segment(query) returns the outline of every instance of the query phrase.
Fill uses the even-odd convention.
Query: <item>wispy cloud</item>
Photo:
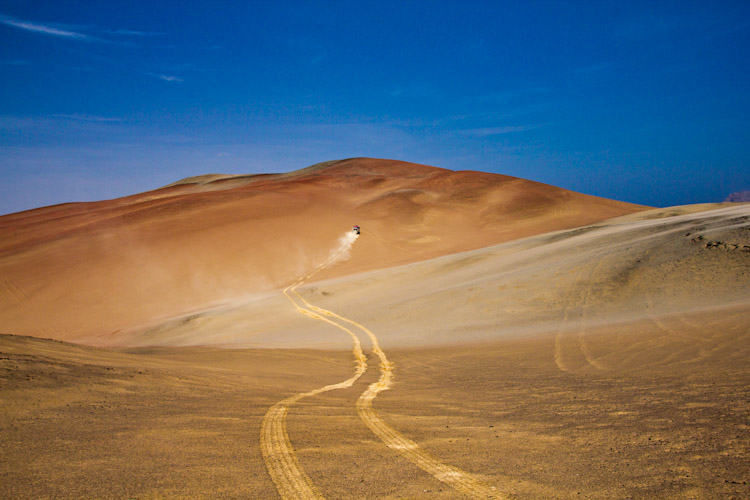
[[[62,40],[75,40],[122,47],[141,47],[132,41],[139,37],[142,41],[147,37],[156,37],[164,33],[125,29],[112,30],[94,26],[75,26],[56,23],[44,23],[20,19],[0,13],[0,23],[15,28],[29,32],[52,37]],[[174,74],[189,69],[193,71],[199,70],[189,65],[185,65],[169,67],[164,66],[160,67],[151,65],[150,71],[144,68],[138,72],[160,80],[173,83],[185,82],[183,78]],[[64,47],[64,50],[74,53],[85,53],[88,58],[100,63],[121,67],[124,63],[116,57],[96,52],[85,51],[79,47]],[[0,65],[13,66],[32,65],[26,61],[16,60],[0,61]],[[67,70],[88,71],[93,71],[94,68],[83,66],[66,66]],[[65,118],[81,120],[84,118],[71,116]]]
[[[130,41],[124,41],[121,39],[109,39],[106,37],[143,37],[160,35],[160,33],[153,33],[134,30],[123,29],[111,31],[103,30],[90,27],[86,31],[94,31],[96,35],[82,32],[78,28],[59,24],[43,23],[33,21],[17,19],[6,15],[0,14],[0,23],[30,32],[66,39],[133,47],[137,45]]]
[[[143,72],[146,74],[154,78],[164,81],[168,82],[177,83],[184,82],[183,78],[173,75],[165,73],[147,72]],[[168,67],[166,70],[169,71]]]
[[[458,134],[466,136],[479,137],[487,137],[527,131],[539,128],[542,125],[517,125],[513,126],[505,126],[489,127],[466,129],[457,131]]]
[[[154,76],[164,81],[171,82],[181,82],[185,81],[181,78],[176,76],[171,75],[159,74],[152,74],[152,76]]]
[[[56,27],[51,25],[15,19],[7,16],[0,16],[0,22],[4,24],[28,31],[53,36],[88,41],[95,40],[95,38],[85,34]]]
[[[73,120],[77,121],[94,122],[121,122],[124,120],[122,118],[112,117],[106,117],[93,115],[83,114],[53,114],[52,117]]]
[[[114,35],[135,36],[145,37],[156,36],[162,35],[162,33],[152,32],[145,32],[136,30],[119,29],[117,30],[108,32]]]

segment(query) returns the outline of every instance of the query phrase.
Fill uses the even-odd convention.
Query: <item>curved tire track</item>
[[[393,367],[380,347],[377,337],[369,329],[354,321],[309,303],[296,291],[297,287],[321,270],[337,261],[349,249],[342,247],[311,273],[284,289],[283,293],[300,314],[325,322],[346,332],[352,338],[354,355],[357,365],[355,374],[345,381],[289,397],[273,405],[264,417],[261,430],[261,449],[267,469],[282,499],[320,500],[324,497],[300,465],[286,430],[286,418],[289,408],[303,398],[333,390],[351,387],[367,369],[366,358],[362,350],[359,338],[353,331],[332,318],[354,326],[366,334],[372,343],[372,351],[379,358],[381,375],[378,381],[369,385],[356,402],[357,412],[367,427],[389,447],[440,481],[472,498],[483,499],[505,499],[510,497],[498,493],[495,488],[485,484],[473,475],[455,467],[445,464],[419,447],[417,443],[404,436],[385,422],[372,407],[372,402],[378,394],[391,386],[393,379]]]
[[[594,356],[585,338],[585,333],[583,325],[579,324],[576,334],[558,332],[555,337],[554,352],[554,362],[561,371],[571,373],[576,372],[587,365],[602,371],[610,369]],[[566,296],[561,320],[562,326],[574,320],[581,323],[586,319],[586,307],[590,303],[592,294],[591,282],[601,264],[607,256],[597,259],[593,265],[588,262],[581,265],[571,283],[565,290]],[[574,304],[574,294],[579,294],[579,304]],[[575,288],[579,283],[586,286],[579,290]],[[578,364],[574,366],[575,358],[578,358]],[[587,274],[586,279],[582,278],[585,272]]]
[[[284,290],[284,294],[295,306],[300,313],[331,324],[345,331],[352,337],[354,345],[353,352],[357,365],[355,374],[345,381],[291,396],[277,403],[269,409],[262,422],[260,444],[262,453],[266,467],[282,499],[287,500],[299,499],[304,500],[316,500],[325,498],[319,491],[301,466],[288,436],[286,428],[286,418],[289,408],[303,398],[334,390],[352,387],[355,383],[367,369],[366,358],[361,348],[360,342],[356,335],[348,329],[313,312],[305,310],[297,305],[288,293],[301,284],[301,280],[295,285]]]
[[[346,332],[352,339],[356,367],[354,375],[347,380],[288,397],[272,406],[265,415],[261,425],[260,446],[266,468],[280,495],[283,500],[320,500],[325,498],[304,470],[299,462],[288,435],[286,427],[286,418],[289,408],[301,399],[334,390],[352,387],[367,369],[366,358],[362,350],[359,338],[349,329],[314,312],[300,307],[289,293],[295,293],[296,288],[318,272],[338,260],[348,249],[342,247],[308,275],[283,290],[285,297],[292,302],[297,311],[312,318],[328,323]]]
[[[364,326],[350,319],[314,305],[309,302],[293,289],[292,291],[305,306],[321,318],[325,316],[335,318],[358,328],[368,336],[372,343],[372,351],[379,358],[381,375],[378,381],[369,385],[358,399],[356,405],[357,412],[364,423],[387,447],[401,455],[426,472],[455,490],[475,499],[507,499],[511,497],[497,492],[495,487],[489,486],[473,475],[458,468],[444,463],[421,448],[413,441],[409,439],[385,422],[372,407],[372,402],[380,392],[389,389],[393,381],[393,365],[388,360],[373,332]]]

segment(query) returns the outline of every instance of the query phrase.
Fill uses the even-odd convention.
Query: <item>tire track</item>
[[[571,360],[564,359],[570,357],[565,354],[564,340],[571,334],[564,334],[559,330],[562,330],[564,325],[568,323],[570,319],[573,300],[572,296],[575,286],[580,280],[583,270],[579,268],[570,285],[566,287],[564,301],[562,318],[561,319],[561,325],[555,337],[554,354],[554,360],[557,367],[562,371],[569,373],[574,373],[575,369],[572,365]]]
[[[320,499],[324,498],[300,464],[289,438],[286,428],[286,418],[289,408],[303,398],[334,390],[352,387],[355,382],[367,369],[365,357],[358,342],[354,348],[357,367],[355,374],[347,380],[295,395],[278,402],[267,412],[262,423],[261,434],[261,449],[266,467],[282,499],[287,500],[300,499],[305,500]],[[317,316],[317,319],[326,320]]]
[[[558,332],[555,337],[554,352],[554,360],[557,367],[562,371],[573,373],[587,365],[602,371],[610,369],[599,361],[596,356],[592,353],[586,340],[583,324],[586,318],[586,306],[590,301],[592,294],[591,280],[606,257],[601,257],[593,266],[588,262],[580,266],[571,284],[567,288],[561,323],[564,325],[572,320],[579,322],[574,341],[574,334]],[[579,353],[580,366],[573,366],[574,353]],[[578,296],[579,304],[574,304],[574,294]],[[576,290],[576,287],[579,283],[586,288]],[[565,348],[566,340],[569,347],[567,354]],[[583,274],[587,275],[584,280]]]
[[[266,467],[282,499],[287,500],[316,500],[325,498],[317,488],[301,466],[294,451],[286,429],[286,418],[289,408],[301,399],[334,390],[352,387],[367,369],[366,359],[357,336],[350,330],[313,312],[305,310],[295,303],[288,293],[303,282],[298,283],[285,289],[284,294],[294,305],[299,312],[310,317],[329,323],[347,332],[353,339],[353,352],[357,365],[355,374],[345,381],[291,396],[277,403],[269,409],[262,421],[260,445]]]
[[[586,308],[591,301],[592,293],[592,287],[591,283],[595,275],[602,264],[608,257],[604,256],[598,260],[591,270],[588,277],[586,290],[583,296],[580,308],[579,319],[581,323],[579,328],[578,339],[579,347],[587,363],[591,366],[602,371],[609,369],[602,363],[593,355],[585,338],[585,332],[583,324],[586,320],[587,314]]]
[[[661,317],[651,312],[656,309],[653,294],[646,292],[646,299],[647,304],[646,313],[646,318],[665,334],[652,340],[644,346],[647,348],[656,341],[664,337],[669,338],[674,342],[678,343],[679,348],[673,348],[671,354],[663,359],[660,364],[687,364],[696,362],[706,358],[710,355],[710,350],[703,348],[710,343],[710,340],[702,337],[690,334],[687,330],[691,329],[690,325],[684,320],[682,315],[677,317]],[[677,320],[684,325],[683,328],[673,328],[667,322],[673,323]]]
[[[372,344],[372,351],[379,358],[381,375],[378,381],[369,385],[356,402],[356,409],[361,419],[370,430],[383,441],[385,445],[440,481],[471,498],[482,499],[509,499],[510,497],[499,492],[495,488],[484,483],[477,477],[456,467],[444,463],[424,450],[415,442],[409,439],[385,422],[372,407],[372,403],[379,393],[389,389],[393,382],[393,364],[389,362],[374,333],[366,327],[350,319],[314,305],[309,302],[294,289],[292,291],[305,306],[320,317],[335,318],[358,328],[367,335]]]
[[[354,375],[347,380],[288,397],[272,406],[265,415],[261,425],[260,446],[266,468],[280,495],[283,500],[321,500],[325,498],[301,466],[288,436],[286,425],[286,418],[290,407],[302,399],[333,390],[349,388],[360,378],[367,368],[366,358],[362,350],[360,340],[351,330],[312,311],[300,307],[294,300],[290,292],[296,294],[295,289],[316,273],[335,262],[349,250],[342,246],[322,264],[309,274],[283,290],[285,296],[301,314],[330,324],[346,332],[352,339],[356,367]]]
[[[351,387],[368,368],[359,337],[340,322],[354,326],[364,332],[371,341],[373,353],[379,358],[381,375],[378,381],[369,385],[356,402],[356,409],[363,422],[389,447],[440,481],[472,498],[483,499],[505,499],[510,497],[495,492],[496,488],[486,485],[473,475],[442,462],[420,448],[417,443],[407,438],[383,421],[372,407],[372,402],[379,393],[389,388],[393,381],[393,366],[388,360],[373,332],[356,322],[310,303],[297,292],[297,288],[318,272],[339,260],[349,249],[341,248],[315,270],[282,291],[299,313],[327,323],[344,331],[352,338],[354,355],[357,365],[355,374],[345,381],[289,397],[275,404],[264,417],[261,432],[261,449],[267,469],[282,499],[318,500],[324,497],[300,465],[286,430],[286,418],[289,408],[301,399],[333,390]]]

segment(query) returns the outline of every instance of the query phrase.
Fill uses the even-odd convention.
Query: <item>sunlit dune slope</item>
[[[685,343],[695,343],[685,332],[711,330],[711,321],[701,321],[701,311],[709,317],[733,317],[735,332],[721,332],[737,338],[747,336],[750,323],[750,203],[693,213],[688,208],[675,210],[686,215],[638,220],[619,219],[574,229],[548,233],[498,245],[371,273],[329,280],[307,289],[308,300],[325,308],[333,309],[377,329],[380,340],[386,346],[464,345],[517,335],[554,334],[575,346],[586,331],[630,332],[630,324],[645,323],[668,335],[686,335]],[[654,218],[671,210],[652,211]]]
[[[639,206],[589,196],[517,178],[472,171],[454,171],[397,161],[358,158],[324,163],[286,174],[235,176],[210,175],[186,179],[155,191],[113,200],[52,206],[0,217],[0,323],[5,332],[107,345],[111,335],[242,296],[262,294],[287,284],[326,257],[337,238],[354,224],[363,226],[363,235],[351,260],[331,270],[325,277],[382,268],[476,248],[558,229],[574,227],[645,209]]]
[[[518,336],[556,336],[561,365],[574,367],[587,364],[585,334],[601,332],[599,346],[610,358],[627,357],[629,351],[619,349],[616,343],[647,332],[656,338],[681,339],[687,349],[709,348],[709,344],[696,343],[695,337],[727,335],[737,341],[746,336],[750,322],[750,204],[677,208],[649,211],[578,228],[547,233],[492,246],[395,267],[328,279],[301,287],[299,292],[311,302],[371,327],[385,348],[411,348],[478,345]],[[245,346],[345,348],[349,339],[327,325],[296,314],[281,293],[258,300],[236,303],[167,322],[129,337],[127,341],[136,345],[162,344],[177,345],[210,343]],[[724,321],[721,332],[711,332],[718,317]],[[353,256],[368,237],[364,235],[354,244]]]

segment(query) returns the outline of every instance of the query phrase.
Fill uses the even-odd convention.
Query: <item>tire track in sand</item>
[[[300,465],[286,431],[286,417],[289,407],[304,398],[332,390],[351,387],[367,369],[366,359],[362,350],[360,340],[352,330],[329,318],[335,318],[358,328],[368,336],[372,343],[372,350],[380,360],[381,375],[378,381],[370,385],[358,399],[356,405],[357,411],[364,423],[391,449],[399,453],[419,467],[456,490],[474,498],[504,499],[510,497],[497,493],[494,487],[487,486],[474,476],[455,467],[443,463],[423,450],[413,441],[405,437],[382,420],[372,407],[372,402],[377,395],[391,386],[393,379],[393,367],[380,347],[377,337],[366,327],[349,319],[311,304],[295,290],[315,274],[339,260],[350,249],[353,239],[347,247],[343,246],[311,273],[284,289],[283,293],[299,313],[332,325],[346,332],[352,338],[354,356],[357,363],[355,374],[345,381],[289,397],[271,407],[264,418],[261,431],[261,449],[267,469],[283,500],[292,499],[312,500],[324,498],[313,482]],[[304,305],[303,307],[293,298],[292,294]]]
[[[596,261],[596,263],[591,270],[586,281],[586,289],[582,299],[579,315],[579,319],[583,324],[587,317],[587,307],[591,305],[592,292],[593,288],[592,283],[596,274],[603,263],[608,259],[606,255]],[[585,338],[585,327],[581,324],[578,335],[578,341],[580,349],[587,363],[598,370],[604,371],[609,369],[594,355],[590,348],[588,343]]]
[[[353,353],[356,363],[355,374],[347,380],[302,393],[283,399],[271,407],[265,415],[261,425],[260,446],[266,468],[280,495],[283,500],[320,500],[325,498],[302,468],[295,453],[286,429],[286,418],[289,408],[302,399],[329,391],[351,387],[367,369],[366,358],[362,350],[359,338],[351,330],[312,311],[302,308],[295,302],[289,292],[296,293],[295,289],[316,273],[340,259],[349,249],[342,246],[322,264],[309,274],[283,290],[285,296],[301,314],[330,324],[346,332],[353,340]]]
[[[335,318],[358,328],[366,334],[372,343],[372,351],[379,358],[381,375],[378,381],[369,385],[356,402],[356,408],[360,417],[368,428],[383,441],[385,445],[440,481],[454,489],[472,498],[481,499],[509,499],[509,496],[502,494],[473,475],[458,468],[444,463],[419,447],[417,443],[409,439],[385,422],[372,407],[372,402],[380,392],[389,389],[393,382],[393,364],[389,362],[374,333],[364,326],[350,319],[314,305],[309,302],[298,293],[296,287],[291,290],[302,303],[312,312],[325,321],[330,322],[326,317]]]
[[[560,330],[570,321],[571,315],[570,313],[573,305],[573,294],[575,286],[580,280],[583,273],[583,269],[579,268],[576,273],[570,285],[567,286],[564,291],[564,297],[563,312],[561,320],[561,324],[555,336],[554,353],[554,361],[558,368],[562,371],[570,373],[574,373],[575,369],[572,364],[572,360],[569,359],[564,345],[571,335],[563,334]]]
[[[591,303],[592,289],[591,281],[606,256],[596,260],[594,264],[587,262],[579,267],[570,285],[566,286],[561,326],[555,336],[554,351],[554,361],[558,368],[563,372],[573,373],[588,365],[598,370],[609,370],[592,352],[585,338],[585,332],[583,324],[587,316],[586,307]],[[576,334],[570,333],[561,333],[561,329],[570,322],[578,322]],[[576,356],[579,361],[578,365],[574,366]],[[577,297],[579,304],[573,303]],[[584,273],[588,275],[583,279]],[[566,353],[566,343],[568,348]]]

